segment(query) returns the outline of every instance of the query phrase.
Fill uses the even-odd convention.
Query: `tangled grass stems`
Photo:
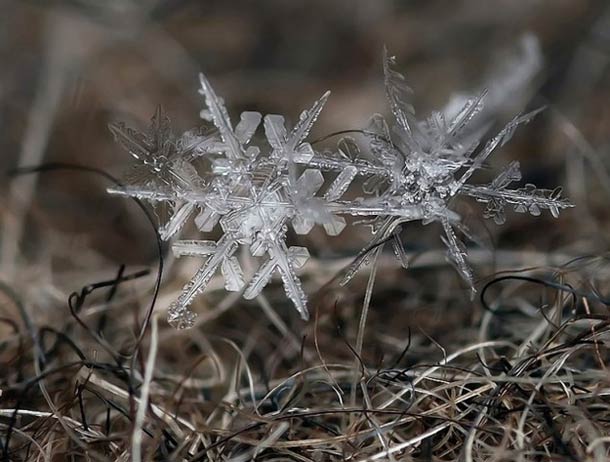
[[[1,409],[1,416],[18,415],[9,455],[15,460],[47,460],[46,454],[63,448],[66,454],[86,454],[94,460],[130,460],[134,442],[142,446],[142,458],[162,460],[269,460],[282,457],[292,460],[340,460],[347,457],[357,460],[387,460],[432,456],[445,461],[462,456],[472,461],[556,457],[585,460],[603,460],[609,452],[605,433],[610,425],[609,378],[599,359],[606,360],[610,321],[602,314],[573,313],[558,324],[550,324],[542,315],[537,318],[552,331],[550,337],[514,334],[514,338],[442,345],[448,353],[431,362],[415,352],[415,346],[429,341],[422,333],[412,333],[412,347],[398,353],[398,361],[368,367],[366,349],[359,361],[355,405],[346,405],[353,390],[353,359],[345,358],[329,338],[321,338],[318,331],[303,349],[316,351],[310,364],[288,373],[290,368],[265,383],[251,359],[260,346],[246,354],[235,341],[200,331],[213,354],[192,350],[193,361],[174,380],[163,379],[163,370],[177,371],[169,350],[160,342],[157,357],[150,356],[145,367],[136,363],[139,373],[89,359],[86,351],[97,340],[80,330],[45,351],[47,370],[33,372],[30,382],[45,379],[52,401],[37,404],[50,410]],[[212,356],[228,370],[213,381],[186,384],[187,377],[201,379],[210,374],[218,374]],[[76,349],[85,358],[68,364],[65,356]],[[126,376],[137,378],[138,398],[129,389]],[[332,318],[318,316],[316,329],[323,329]],[[67,381],[78,385],[62,393],[56,388]],[[3,391],[9,395],[18,391],[14,384],[2,384]],[[486,312],[491,318],[516,316],[508,312]],[[142,439],[133,438],[128,428],[142,428]],[[168,327],[163,325],[144,342],[150,343]],[[188,338],[173,336],[173,342],[192,343]],[[49,335],[49,328],[38,326],[39,336]],[[137,410],[119,405],[134,400]],[[561,292],[567,285],[553,284],[553,290]],[[65,349],[70,344],[89,346]],[[491,363],[477,354],[482,350]],[[524,337],[531,345],[523,349]],[[599,306],[599,298],[588,301]],[[18,331],[29,342],[26,331]]]

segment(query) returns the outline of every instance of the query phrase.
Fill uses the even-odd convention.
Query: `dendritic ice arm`
[[[417,129],[418,123],[415,117],[415,111],[413,106],[409,101],[410,95],[414,92],[408,85],[403,75],[391,68],[395,63],[395,58],[388,55],[387,49],[384,47],[383,59],[385,83],[386,96],[390,104],[390,107],[397,123],[405,133],[411,136],[413,130]]]
[[[264,119],[264,126],[266,138],[271,150],[269,157],[271,164],[269,171],[262,184],[263,190],[271,182],[279,179],[284,185],[287,195],[294,199],[294,203],[297,207],[298,212],[293,220],[293,226],[298,234],[307,234],[310,228],[305,230],[308,222],[316,222],[308,217],[310,210],[308,206],[312,201],[308,200],[304,201],[299,199],[305,196],[313,196],[321,186],[324,180],[320,172],[321,182],[316,178],[311,178],[313,182],[302,182],[305,175],[313,171],[309,169],[304,175],[297,179],[297,164],[303,164],[307,165],[315,154],[311,145],[305,141],[315,122],[319,116],[331,92],[327,91],[320,99],[316,101],[310,109],[302,111],[298,122],[290,132],[287,130],[284,117],[280,115],[266,115]]]
[[[204,75],[200,73],[200,79],[201,87],[199,91],[205,98],[207,110],[202,111],[201,116],[205,119],[210,119],[218,129],[223,143],[218,146],[229,162],[236,168],[239,162],[243,162],[252,159],[258,155],[259,151],[257,147],[252,146],[246,149],[244,147],[250,140],[260,123],[261,117],[260,113],[256,112],[246,112],[242,113],[240,121],[234,131],[230,118],[222,100],[218,97],[210,83]]]
[[[285,120],[283,116],[279,115],[266,115],[264,121],[265,133],[269,144],[273,149],[270,156],[274,161],[279,162],[283,165],[289,165],[295,163],[306,163],[313,157],[314,152],[310,144],[305,142],[305,140],[326,103],[330,94],[329,90],[308,110],[304,110],[301,114],[298,122],[289,134],[285,125]]]
[[[193,256],[202,257],[207,259],[190,281],[186,284],[178,298],[171,305],[168,311],[168,322],[179,329],[191,327],[196,316],[188,307],[199,293],[204,291],[207,285],[219,267],[224,277],[226,290],[233,291],[240,291],[244,285],[244,279],[242,270],[234,254],[238,246],[237,240],[231,234],[225,234],[218,242],[201,240],[177,241],[173,246],[173,250],[176,256]]]
[[[561,210],[573,207],[572,203],[561,197],[562,188],[557,188],[553,190],[539,189],[532,184],[526,184],[523,188],[513,189],[498,188],[491,185],[466,185],[463,189],[464,194],[474,198],[476,201],[488,204],[484,213],[485,218],[493,218],[497,224],[502,224],[506,221],[505,210],[507,205],[513,206],[515,212],[522,213],[529,213],[534,216],[539,216],[543,209],[549,210],[552,216],[557,218]]]
[[[347,268],[339,285],[345,285],[350,282],[361,269],[370,263],[374,251],[383,246],[399,227],[404,220],[393,218],[395,217],[387,216],[376,220],[377,224],[373,226],[374,230],[374,235],[367,245],[358,255],[352,263]],[[403,250],[405,248],[401,246]]]
[[[448,251],[447,257],[461,276],[468,284],[474,295],[474,284],[472,271],[466,260],[467,254],[466,248],[462,241],[459,240],[448,218],[444,217],[440,219],[446,236],[441,238],[447,247]]]
[[[535,116],[541,112],[544,108],[540,108],[526,114],[518,116],[509,122],[497,135],[487,142],[483,149],[477,154],[474,157],[468,168],[451,187],[455,191],[459,190],[470,178],[474,174],[476,170],[480,169],[489,156],[498,148],[504,146],[513,136],[517,128],[521,125],[529,123]]]
[[[238,191],[251,189],[252,178],[256,175],[257,159],[261,150],[256,146],[248,146],[261,121],[261,113],[246,111],[241,114],[240,121],[234,129],[231,120],[222,100],[215,92],[209,81],[204,75],[200,74],[201,87],[199,91],[204,97],[207,109],[201,110],[201,117],[207,120],[211,120],[219,132],[221,140],[213,149],[222,156],[212,160],[212,173],[215,177],[211,185],[211,189],[228,199],[234,196]],[[198,205],[201,210],[195,221],[200,231],[209,232],[214,228],[224,213],[229,211],[232,207],[226,207],[216,201],[216,205],[200,201]]]
[[[344,193],[355,176],[355,170],[348,167],[337,176],[322,197],[317,197],[316,194],[324,183],[324,177],[318,169],[305,169],[293,186],[287,185],[290,189],[285,193],[290,204],[292,217],[292,226],[297,234],[305,235],[309,233],[315,224],[322,225],[328,235],[335,236],[340,234],[346,225],[345,219],[336,213],[336,207],[341,206],[337,201]]]
[[[295,270],[303,266],[309,258],[309,253],[306,248],[293,246],[288,249],[284,242],[274,242],[269,244],[268,253],[269,257],[261,266],[257,272],[251,280],[244,293],[244,298],[248,299],[252,299],[259,295],[262,290],[270,281],[275,270],[280,274],[286,294],[293,303],[299,313],[305,321],[310,317],[307,308],[307,299]]]
[[[162,240],[168,240],[179,232],[196,208],[196,203],[185,201],[177,201],[171,204],[172,210],[172,214],[167,222],[159,228],[159,235]]]

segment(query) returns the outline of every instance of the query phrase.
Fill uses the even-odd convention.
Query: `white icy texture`
[[[372,239],[347,271],[343,281],[348,282],[369,259],[372,250],[391,242],[394,253],[405,269],[408,265],[400,225],[413,221],[440,223],[444,232],[442,239],[448,249],[448,258],[472,288],[472,272],[466,260],[466,248],[458,235],[470,236],[451,204],[456,196],[468,197],[486,205],[484,216],[502,225],[507,207],[536,216],[545,208],[555,216],[571,204],[560,197],[560,191],[539,190],[531,185],[513,189],[512,184],[520,180],[519,164],[514,161],[489,184],[472,184],[470,179],[494,151],[510,139],[518,125],[529,122],[538,111],[516,117],[487,142],[483,139],[487,124],[476,119],[483,107],[485,92],[469,100],[449,119],[437,111],[422,120],[416,118],[404,77],[392,68],[395,62],[384,54],[385,89],[393,117],[389,124],[381,115],[374,115],[369,126],[363,131],[368,147],[364,155],[351,137],[340,140],[336,152],[318,152],[305,140],[329,97],[328,92],[301,114],[293,129],[287,126],[283,116],[244,112],[234,128],[223,101],[202,74],[200,91],[207,105],[200,115],[214,126],[213,130],[192,130],[177,138],[172,135],[167,118],[160,108],[153,118],[149,133],[143,134],[119,124],[110,125],[114,136],[137,161],[121,188],[111,188],[109,192],[169,204],[173,213],[160,229],[162,238],[167,240],[176,235],[191,216],[202,235],[220,229],[221,237],[217,240],[176,240],[172,247],[176,256],[200,257],[203,264],[169,308],[169,322],[180,328],[192,326],[195,315],[188,307],[216,273],[222,274],[227,291],[242,291],[247,300],[257,297],[275,274],[280,277],[287,295],[303,318],[308,319],[307,300],[297,273],[309,257],[308,249],[285,244],[289,225],[298,234],[308,234],[315,225],[321,225],[329,235],[339,235],[346,225],[345,215],[366,218],[373,229]],[[236,255],[239,246],[245,246],[260,264],[252,277],[246,278]],[[251,143],[262,121],[266,143]],[[357,184],[361,187],[359,196],[351,201],[342,199],[347,190],[357,191]]]

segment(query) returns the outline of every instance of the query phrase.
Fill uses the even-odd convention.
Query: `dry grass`
[[[374,294],[374,312],[365,327],[362,355],[355,348],[363,287],[353,289],[351,296],[331,304],[333,288],[316,307],[315,319],[305,327],[292,318],[288,327],[265,298],[250,306],[237,306],[236,300],[220,299],[209,306],[234,306],[213,320],[204,320],[190,331],[176,331],[157,318],[163,312],[155,310],[139,344],[138,301],[147,298],[142,291],[143,280],[129,282],[129,273],[101,285],[86,297],[72,296],[72,311],[50,325],[35,320],[6,287],[3,322],[9,327],[2,343],[2,360],[8,367],[2,382],[3,456],[9,460],[136,460],[523,460],[607,460],[610,448],[607,436],[610,428],[610,376],[607,369],[610,326],[606,303],[595,289],[577,280],[593,272],[602,278],[610,268],[605,258],[577,259],[556,268],[536,268],[518,273],[502,274],[482,285],[481,303],[470,303],[455,286],[441,308],[449,313],[423,324],[401,315],[402,324],[385,324],[384,292]],[[436,301],[407,290],[401,296],[420,298],[416,305],[433,313]],[[446,276],[444,283],[451,285],[451,272],[422,264],[419,270]],[[208,301],[221,296],[212,292]],[[463,322],[456,331],[456,318]]]

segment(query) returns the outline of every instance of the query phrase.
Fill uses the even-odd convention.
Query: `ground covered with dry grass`
[[[606,461],[610,456],[610,347],[608,223],[610,120],[609,37],[610,11],[602,1],[458,2],[449,10],[442,2],[312,2],[308,9],[270,1],[255,7],[249,3],[171,1],[102,7],[90,1],[23,2],[0,0],[0,57],[2,208],[0,287],[0,459],[7,461],[140,461],[284,461],[382,460],[397,461]],[[548,109],[502,150],[503,159],[520,159],[525,181],[548,187],[562,184],[575,207],[558,218],[514,216],[503,226],[490,225],[464,204],[464,215],[484,241],[469,252],[477,277],[474,299],[446,261],[434,225],[406,227],[410,268],[405,271],[389,252],[380,256],[368,311],[371,267],[345,287],[337,281],[367,239],[356,230],[333,239],[314,233],[302,239],[313,253],[301,276],[310,299],[311,320],[303,323],[286,300],[279,280],[253,302],[225,292],[219,276],[193,307],[200,314],[192,330],[175,330],[165,322],[166,309],[196,269],[197,261],[175,258],[155,234],[155,211],[129,200],[107,196],[105,189],[128,161],[105,128],[108,122],[122,118],[142,126],[161,102],[178,126],[189,128],[202,103],[194,97],[197,71],[205,70],[237,112],[243,108],[294,115],[328,87],[334,92],[313,137],[363,126],[371,113],[385,111],[380,65],[383,43],[394,52],[424,108],[440,107],[455,91],[471,91],[505,70],[520,36],[527,31],[539,38],[543,61],[517,94],[501,99],[495,114],[499,126],[523,107],[546,105]]]
[[[357,289],[335,301],[331,287],[317,306],[313,322],[306,325],[294,319],[288,326],[273,302],[263,298],[260,306],[240,307],[235,297],[211,294],[201,321],[190,331],[173,330],[155,311],[142,332],[142,315],[151,297],[144,281],[126,281],[139,274],[127,272],[71,296],[71,312],[43,320],[22,305],[18,295],[5,288],[3,304],[5,310],[2,358],[6,365],[3,382],[3,451],[8,460],[52,460],[87,457],[93,460],[132,460],[135,447],[141,447],[144,460],[471,460],[603,460],[607,456],[610,382],[607,368],[609,323],[606,303],[594,287],[580,286],[576,280],[581,273],[608,273],[608,261],[600,256],[567,261],[552,268],[539,266],[520,272],[501,273],[484,285],[482,303],[469,303],[462,297],[450,297],[440,302],[424,290],[397,290],[375,302],[375,309],[366,323],[362,345],[357,344],[360,301]],[[424,263],[417,270],[431,287],[440,270]],[[392,306],[402,297],[412,299],[399,315]]]

